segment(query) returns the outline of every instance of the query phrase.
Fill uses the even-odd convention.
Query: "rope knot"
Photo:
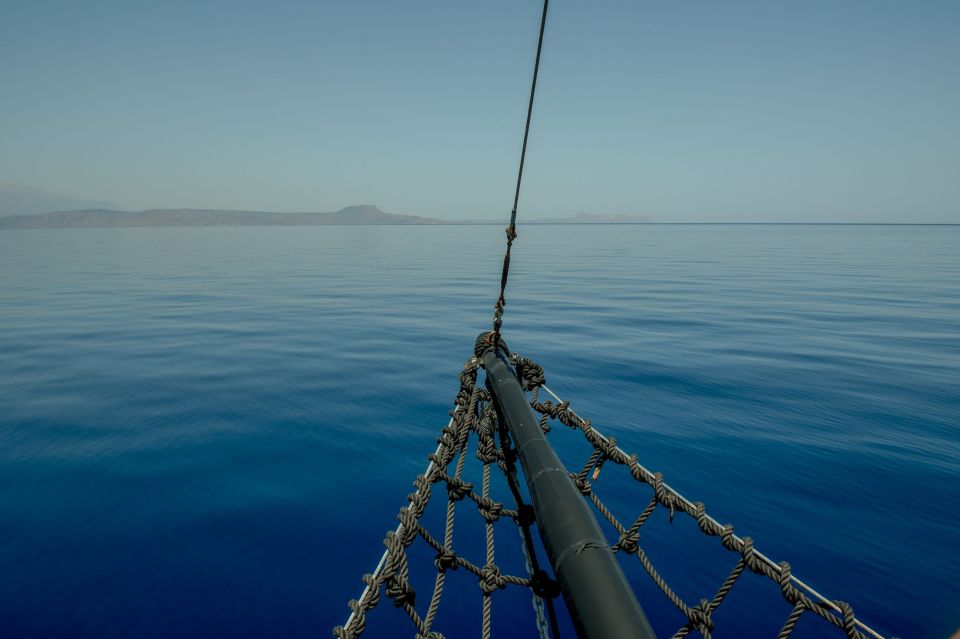
[[[473,488],[473,484],[454,477],[447,479],[447,489],[449,497],[452,501],[459,501],[471,493]]]
[[[654,475],[654,490],[657,501],[669,509],[669,522],[673,523],[674,516],[676,508],[676,503],[675,495],[671,492],[667,491],[663,479],[663,474],[657,471]]]
[[[592,491],[592,487],[590,483],[586,478],[574,473],[570,473],[571,480],[581,493],[583,496],[590,496]]]
[[[749,537],[742,537],[742,545],[741,554],[747,566],[752,567],[756,561],[753,540]]]
[[[379,600],[379,591],[376,587],[376,580],[372,574],[367,573],[363,575],[362,580],[366,586],[370,589],[369,601],[374,603]]]
[[[488,563],[481,569],[480,584],[481,590],[486,594],[490,594],[496,590],[505,588],[507,583],[506,579],[502,576],[498,566]]]
[[[560,403],[561,410],[559,411],[558,418],[561,422],[572,428],[577,428],[577,423],[575,414],[569,408],[569,400],[565,400]],[[592,422],[588,419],[581,419],[580,428],[586,433],[590,433]]]
[[[499,458],[497,449],[492,437],[481,437],[478,442],[476,455],[479,460],[486,464],[497,462]]]
[[[629,554],[634,554],[638,551],[639,532],[635,532],[631,533],[628,531],[621,535],[615,547],[615,548]]]
[[[459,562],[454,552],[445,547],[441,551],[437,553],[434,563],[439,571],[456,570],[459,566]]]
[[[503,508],[503,504],[495,501],[489,498],[481,498],[478,503],[478,509],[485,520],[491,523],[496,522],[501,516]]]
[[[617,451],[617,443],[615,437],[608,437],[605,442],[600,441],[600,448],[602,453],[604,457],[601,459],[609,458],[613,458]]]
[[[494,427],[489,415],[485,415],[477,428],[478,436],[476,456],[482,462],[486,464],[498,462],[499,457],[498,451],[493,435]]]
[[[690,621],[702,635],[709,636],[709,631],[715,627],[711,617],[712,607],[709,601],[702,598],[697,606],[690,608],[690,613],[689,617]]]
[[[704,503],[699,501],[694,502],[694,513],[693,515],[700,529],[708,534],[717,534],[711,532],[708,527],[708,522]]]
[[[792,574],[790,564],[785,561],[779,562],[779,571],[778,580],[783,596],[790,603],[796,603],[797,598],[796,596],[795,589],[791,583]]]
[[[415,602],[416,594],[414,590],[407,580],[399,576],[395,576],[388,580],[386,589],[386,593],[393,601],[394,607],[406,607],[407,605],[414,606]]]
[[[545,383],[545,375],[542,367],[532,360],[524,357],[520,357],[515,355],[514,360],[517,370],[518,376],[521,380],[524,391],[531,391],[541,386]]]
[[[414,487],[416,488],[416,492],[423,494],[429,494],[430,487],[431,483],[423,474],[419,474],[416,478],[413,483]],[[413,501],[412,497],[408,495],[408,501]]]
[[[539,420],[539,426],[542,432],[546,434],[550,432],[551,428],[548,421],[548,414],[542,414]]]
[[[842,622],[843,628],[849,638],[853,639],[860,636],[856,628],[856,618],[849,603],[837,600],[833,603],[840,609],[843,618]]]
[[[725,549],[734,551],[738,550],[734,538],[733,540],[734,528],[731,524],[726,524],[721,527],[719,535],[721,539],[721,543]]]
[[[411,543],[416,536],[419,527],[418,516],[413,510],[406,508],[401,509],[396,518],[403,527],[402,531],[398,534],[391,531],[388,534],[388,540],[392,534],[397,538],[404,548]]]
[[[446,466],[445,460],[442,460],[438,454],[434,453],[430,453],[427,457],[428,460],[434,463],[435,466],[442,468]],[[433,477],[432,483],[436,483],[442,479],[434,474]]]

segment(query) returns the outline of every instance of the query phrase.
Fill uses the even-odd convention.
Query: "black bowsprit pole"
[[[655,635],[594,516],[541,430],[514,371],[505,359],[502,340],[493,345],[488,332],[477,339],[477,355],[486,373],[489,386],[516,448],[534,508],[537,527],[579,637],[587,639],[655,639]]]

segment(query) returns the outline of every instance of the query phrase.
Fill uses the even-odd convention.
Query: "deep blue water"
[[[477,332],[486,330],[497,283],[504,234],[500,226],[446,227],[16,230],[0,234],[0,631],[6,637],[329,636],[380,556],[382,538],[434,446]],[[759,548],[830,597],[847,600],[878,631],[903,637],[944,637],[960,625],[958,537],[960,490],[960,227],[862,226],[640,226],[521,227],[508,296],[505,335],[513,348],[543,363],[550,386],[677,488],[753,538]],[[711,593],[723,575],[702,576],[713,557],[731,561],[717,543],[661,516],[644,536],[665,574],[692,602]],[[776,631],[787,612],[775,588],[755,579],[731,600],[727,637]],[[530,601],[507,590],[494,596],[495,628],[504,636],[531,636]],[[468,599],[445,601],[447,637],[478,636],[479,600],[467,579]],[[605,468],[604,496],[619,508],[638,513],[647,495]],[[676,619],[665,600],[649,591],[649,579],[631,564],[647,612],[661,633]],[[369,636],[412,636],[386,601],[370,618]],[[572,433],[554,434],[565,459],[587,454]],[[508,538],[498,559],[516,558]]]

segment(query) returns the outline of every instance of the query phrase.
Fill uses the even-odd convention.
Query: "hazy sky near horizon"
[[[374,203],[386,211],[452,218],[507,218],[512,197],[541,2],[399,2],[364,0],[282,2],[132,1],[48,2],[0,2],[0,179],[86,198],[113,200],[128,208],[188,207],[326,211],[357,203]],[[551,7],[520,210],[521,217],[566,216],[580,212],[647,215],[656,221],[813,221],[960,222],[960,1],[669,2],[553,0]]]

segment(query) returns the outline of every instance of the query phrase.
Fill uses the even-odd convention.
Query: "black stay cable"
[[[517,236],[516,225],[517,209],[523,174],[524,165],[533,107],[540,63],[544,32],[548,9],[549,0],[544,0],[532,80],[528,105],[515,192],[509,225],[506,230],[507,240],[506,250],[503,263],[499,296],[495,305],[493,320],[493,328],[490,338],[492,344],[499,345],[500,341],[500,332],[505,303],[505,291],[508,278],[512,245]]]

